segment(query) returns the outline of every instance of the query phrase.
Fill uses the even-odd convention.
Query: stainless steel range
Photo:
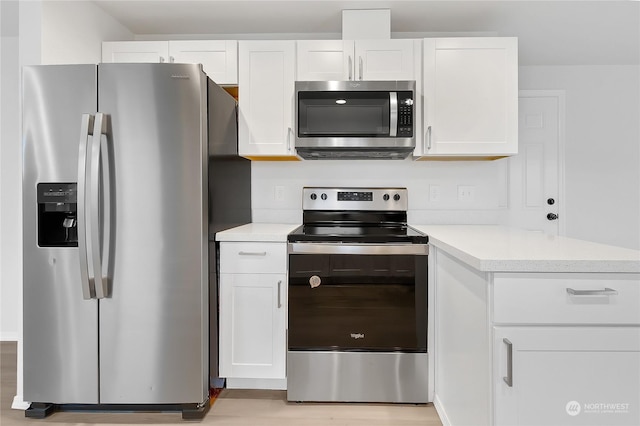
[[[326,401],[426,403],[428,375],[427,338],[427,237],[407,225],[407,190],[403,188],[303,188],[303,225],[288,235],[289,264],[288,307],[287,400],[292,401]]]

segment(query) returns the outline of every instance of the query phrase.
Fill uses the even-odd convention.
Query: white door
[[[562,120],[564,105],[564,93],[560,91],[549,92],[533,91],[521,91],[519,99],[519,154],[508,158],[509,175],[509,225],[524,229],[543,232],[549,235],[564,235],[564,228],[561,224],[564,218],[561,212],[564,202],[561,185],[562,179]]]
[[[285,364],[286,344],[285,339],[286,317],[285,313],[286,299],[286,276],[282,274],[223,274],[221,275],[220,290],[220,376],[228,378],[285,379]]]
[[[640,333],[637,327],[494,327],[493,381],[495,410],[493,423],[497,426],[546,425],[640,425],[640,404],[638,398],[640,391]],[[509,365],[509,353],[512,357]]]

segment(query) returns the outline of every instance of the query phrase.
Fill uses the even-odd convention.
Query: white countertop
[[[240,226],[216,233],[215,237],[216,241],[233,241],[240,242],[244,241],[263,242],[286,242],[288,234],[301,225],[299,224],[285,224],[263,223],[252,223]]]
[[[549,236],[542,233],[492,225],[412,225],[411,226],[429,236],[429,244],[447,252],[480,271],[501,272],[607,272],[640,273],[640,251],[569,238]],[[298,224],[252,223],[216,233],[216,241],[287,242],[287,234],[299,226]]]
[[[440,248],[480,271],[510,272],[640,272],[640,251],[569,238],[549,236],[542,233],[491,225],[411,225],[416,229],[428,235],[430,245]]]

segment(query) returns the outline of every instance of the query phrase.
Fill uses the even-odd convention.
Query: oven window
[[[427,257],[406,255],[365,255],[293,254],[289,256],[289,330],[288,341],[290,350],[313,350],[426,351],[427,319]]]
[[[390,136],[390,101],[388,92],[370,92],[333,91],[329,92],[298,92],[298,137],[363,137]]]

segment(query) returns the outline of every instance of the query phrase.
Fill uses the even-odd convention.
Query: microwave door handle
[[[397,92],[389,92],[389,97],[390,110],[389,135],[391,137],[396,137],[397,133],[398,115],[398,111]]]

